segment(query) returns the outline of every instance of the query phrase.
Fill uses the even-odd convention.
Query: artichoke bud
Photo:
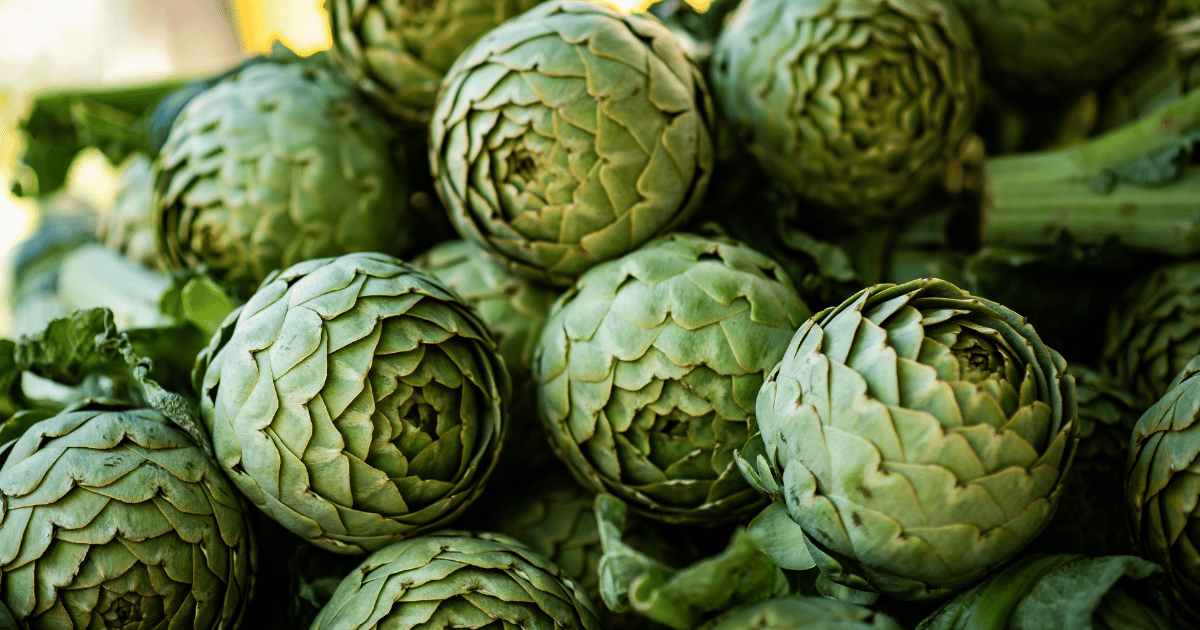
[[[1125,494],[1128,504],[1130,529],[1138,554],[1162,567],[1166,573],[1165,590],[1176,607],[1178,615],[1192,625],[1200,625],[1200,508],[1200,424],[1200,357],[1194,357],[1176,376],[1163,396],[1141,416],[1134,428],[1126,468]]]
[[[381,253],[362,253],[305,262],[269,276],[249,302],[228,317],[198,360],[194,375],[201,393],[201,414],[222,467],[251,502],[289,530],[323,549],[349,554],[376,550],[390,543],[447,524],[479,496],[495,465],[508,424],[509,374],[484,321],[450,289],[414,267]]]
[[[1152,41],[1163,18],[1169,0],[1096,0],[1088,2],[1073,0],[1010,0],[1002,5],[988,0],[953,0],[971,24],[990,81],[1010,92],[1020,95],[1059,94],[1099,84],[1111,78],[1133,59],[1139,58],[1143,48]]]
[[[707,525],[743,520],[762,508],[762,497],[742,479],[732,453],[744,446],[754,431],[754,397],[766,373],[779,359],[788,339],[810,312],[779,265],[744,245],[678,233],[658,238],[632,253],[589,270],[555,305],[539,343],[534,366],[540,416],[559,458],[568,465],[580,483],[594,492],[608,492],[628,502],[632,510],[652,519],[678,524]]]
[[[206,267],[214,278],[247,294],[271,272],[305,260],[362,251],[402,254],[411,244],[412,213],[408,209],[408,188],[387,126],[330,67],[318,60],[266,60],[240,67],[190,99],[179,112],[155,164],[153,176],[154,198],[151,219],[161,253],[169,267],[176,269]]]
[[[442,79],[457,57],[480,37],[506,20],[531,8],[543,0],[330,0],[326,2],[333,39],[332,57],[338,70],[389,116],[408,126],[427,124],[434,106]]]
[[[1132,282],[1109,314],[1106,339],[1101,360],[1106,370],[1119,384],[1130,390],[1143,410],[1161,398],[1174,377],[1200,352],[1200,327],[1195,322],[1200,310],[1196,299],[1200,292],[1200,262],[1190,261],[1160,266]]]
[[[712,105],[701,73],[663,25],[648,15],[624,15],[600,3],[576,0],[556,0],[542,4],[492,30],[464,52],[447,73],[431,122],[430,166],[444,204],[458,232],[518,272],[565,286],[593,265],[622,255],[682,224],[699,208],[713,167]]]
[[[821,223],[859,227],[889,219],[913,206],[946,179],[946,171],[971,131],[982,90],[978,55],[969,27],[951,1],[896,2],[888,0],[744,0],[733,13],[717,39],[711,61],[712,92],[735,134],[779,186],[811,203],[811,211]]]
[[[394,543],[369,555],[358,568],[345,577],[310,628],[314,630],[368,630],[378,628],[412,628],[416,630],[447,628],[540,628],[570,630],[600,630],[601,625],[594,608],[580,587],[551,561],[513,538],[498,534],[445,530],[433,534]]]
[[[29,628],[74,628],[175,627],[213,629],[237,627],[251,594],[257,553],[239,494],[200,448],[158,411],[91,403],[37,422],[7,446],[0,472],[0,599]]]
[[[797,331],[782,359],[765,380],[757,398],[757,418],[763,444],[743,455],[744,466],[760,477],[759,486],[779,488],[775,496],[803,532],[805,544],[826,580],[858,590],[880,592],[905,600],[936,600],[962,590],[1011,558],[1043,530],[1056,508],[1078,441],[1075,385],[1060,354],[1045,346],[1026,320],[1006,307],[969,294],[941,279],[921,279],[898,285],[875,285],[814,316]]]

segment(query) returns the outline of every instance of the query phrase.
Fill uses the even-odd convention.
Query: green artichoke
[[[247,65],[194,97],[180,112],[155,163],[152,222],[167,265],[175,269],[207,266],[214,278],[249,292],[272,271],[306,260],[366,250],[400,255],[409,244],[411,225],[406,189],[385,125],[332,70],[312,60],[277,60]]]
[[[1107,332],[1102,359],[1104,366],[1115,378],[1117,382],[1130,390],[1144,409],[1162,397],[1173,379],[1200,350],[1200,262],[1181,262],[1160,266],[1131,284],[1109,314]]]
[[[236,627],[244,612],[254,580],[255,548],[238,493],[197,445],[157,411],[94,404],[56,415],[33,425],[7,449],[0,471],[0,600],[30,628],[183,628],[212,629]]]
[[[1074,381],[1059,353],[1045,346],[1023,318],[1006,307],[969,294],[941,279],[922,279],[898,285],[875,285],[814,316],[797,331],[780,363],[768,375],[758,395],[757,418],[762,435],[738,456],[746,478],[781,504],[802,532],[804,544],[826,580],[858,590],[881,592],[903,600],[937,600],[965,588],[1011,558],[1038,535],[1054,513],[1076,445],[1077,415]]]
[[[622,258],[595,266],[558,300],[540,340],[533,373],[539,388],[539,414],[555,449],[582,485],[595,492],[609,492],[629,502],[635,511],[650,518],[677,524],[707,525],[742,520],[762,507],[762,499],[741,477],[732,457],[754,431],[754,400],[764,375],[781,357],[787,340],[810,312],[779,265],[745,246],[678,233],[659,238]]]
[[[471,44],[502,22],[531,8],[543,0],[332,0],[326,3],[333,37],[333,59],[340,72],[390,116],[412,123],[428,123],[443,77],[459,55]]]
[[[1200,357],[1195,357],[1176,375],[1163,397],[1145,412],[1134,427],[1126,469],[1125,495],[1128,502],[1130,529],[1139,554],[1161,566],[1166,572],[1166,590],[1178,607],[1180,614],[1194,624],[1200,624],[1200,438],[1200,377]]]
[[[766,172],[792,193],[815,203],[824,220],[856,223],[888,215],[921,199],[945,177],[946,164],[957,155],[971,128],[980,97],[979,59],[968,26],[950,0],[746,0],[735,10],[716,42],[711,63],[713,92],[732,129]]]
[[[402,628],[414,630],[438,630],[452,628],[544,628],[548,630],[598,630],[601,626],[592,605],[579,586],[550,561],[514,539],[502,535],[445,530],[436,534],[397,542],[374,553],[343,580],[312,626],[310,630],[369,630],[377,628]]]
[[[449,70],[432,119],[430,157],[438,191],[458,231],[515,270],[560,284],[566,284],[593,265],[625,254],[659,234],[681,225],[701,204],[713,166],[712,105],[701,74],[664,26],[646,15],[623,15],[600,3],[578,0],[555,0],[540,5],[493,30],[465,51]]]
[[[132,260],[152,269],[162,269],[164,265],[158,251],[158,242],[151,222],[152,206],[152,164],[150,158],[141,152],[130,157],[124,165],[121,173],[119,187],[113,206],[102,216],[99,228],[99,238],[104,245]]]
[[[971,24],[990,80],[1010,91],[1020,94],[1051,94],[1095,85],[1108,79],[1138,55],[1154,36],[1169,0],[1005,0],[954,0]]]
[[[248,302],[229,316],[197,360],[193,378],[201,397],[201,413],[221,465],[249,500],[289,530],[321,548],[341,553],[361,553],[448,523],[479,495],[495,464],[507,425],[507,402],[511,387],[508,373],[482,320],[448,288],[410,265],[379,253],[359,253],[304,262],[270,276]]]
[[[992,630],[1169,630],[1176,628],[1154,608],[1134,597],[1145,583],[1161,577],[1161,569],[1150,562],[1134,556],[1089,557],[1066,554],[1053,555],[1033,554],[1017,560],[983,582],[945,603],[919,625],[916,630],[947,630],[985,628]]]
[[[767,600],[739,608],[702,626],[696,630],[900,630],[900,626],[890,618],[863,607],[829,598],[811,597],[782,597]]]

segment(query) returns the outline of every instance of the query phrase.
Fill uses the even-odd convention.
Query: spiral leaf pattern
[[[333,37],[333,58],[340,72],[390,116],[410,124],[428,123],[443,77],[458,56],[471,44],[504,21],[533,7],[543,0],[332,0],[326,3]]]
[[[247,66],[195,97],[177,117],[156,163],[154,175],[155,198],[152,219],[160,248],[170,268],[193,268],[205,264],[216,279],[253,288],[272,272],[305,260],[367,250],[400,255],[408,245],[410,225],[406,188],[388,141],[389,130],[331,70],[314,62],[265,62]]]
[[[200,448],[156,410],[92,407],[65,412],[35,424],[14,443],[0,470],[0,597],[15,616],[32,628],[81,629],[114,628],[174,628],[215,629],[236,627],[249,598],[256,559],[250,530],[237,492]]]
[[[623,15],[600,3],[578,0],[548,1],[492,30],[462,54],[448,73],[431,122],[431,164],[441,197],[459,233],[486,248],[514,269],[566,285],[589,267],[624,254],[682,223],[698,208],[708,184],[713,162],[712,106],[702,75],[664,26],[646,15]]]
[[[797,331],[779,365],[769,374],[758,395],[757,414],[765,453],[749,462],[803,530],[807,546],[825,577],[853,588],[878,591],[908,600],[935,600],[963,589],[1012,557],[1039,534],[1054,512],[1076,447],[1077,417],[1074,383],[1060,354],[1045,346],[1023,318],[1003,306],[969,294],[940,279],[922,279],[899,285],[876,285],[813,317]]]
[[[711,524],[744,519],[762,507],[762,499],[742,478],[733,460],[733,450],[742,448],[753,431],[755,397],[765,374],[778,362],[790,336],[810,313],[788,278],[775,262],[744,246],[678,233],[659,238],[629,255],[592,268],[556,304],[541,339],[535,361],[540,416],[558,454],[585,488],[617,495],[647,517],[672,523]]]
[[[1172,381],[1200,351],[1200,262],[1182,262],[1162,266],[1133,282],[1109,315],[1102,361],[1105,368],[1117,381],[1132,392],[1144,410],[1161,398]]]
[[[194,377],[201,376],[201,413],[222,467],[250,501],[288,529],[322,548],[341,553],[362,553],[439,526],[459,515],[480,493],[495,464],[506,429],[510,378],[484,322],[448,288],[414,267],[379,253],[361,253],[304,262],[268,278],[245,306],[231,314],[200,357]]]
[[[1128,502],[1131,532],[1139,554],[1160,565],[1167,572],[1166,589],[1182,616],[1194,624],[1200,624],[1200,376],[1200,357],[1195,357],[1177,375],[1162,398],[1146,411],[1135,425],[1126,467],[1125,495]]]
[[[399,542],[375,552],[343,580],[312,626],[312,630],[371,630],[377,628],[402,628],[414,630],[439,630],[457,628],[576,630],[598,630],[601,626],[593,607],[580,587],[549,560],[512,538],[496,534],[444,530],[436,534]]]
[[[970,130],[981,95],[979,59],[968,25],[949,0],[745,0],[723,28],[714,48],[711,72],[715,97],[732,128],[769,175],[794,193],[830,210],[828,217],[848,222],[892,212],[921,198],[944,176],[946,162],[956,155]]]

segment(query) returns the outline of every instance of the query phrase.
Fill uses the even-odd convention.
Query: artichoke
[[[430,157],[438,191],[458,231],[517,271],[565,285],[594,264],[623,255],[656,236],[682,224],[701,204],[713,166],[712,107],[702,76],[665,27],[649,16],[621,14],[603,4],[579,0],[556,0],[542,4],[494,29],[465,51],[449,70],[432,119]]]
[[[1102,359],[1104,366],[1115,378],[1117,382],[1131,391],[1144,409],[1163,397],[1171,381],[1200,350],[1200,324],[1196,321],[1200,313],[1200,262],[1180,262],[1161,266],[1131,284],[1109,314],[1107,332]]]
[[[990,80],[1010,91],[1021,94],[1049,94],[1096,85],[1110,78],[1141,51],[1153,39],[1169,0],[1008,0],[1002,3],[991,0],[954,0],[971,24]]]
[[[1195,357],[1176,375],[1163,397],[1145,412],[1134,427],[1126,469],[1125,495],[1128,502],[1130,529],[1139,554],[1161,566],[1166,572],[1166,590],[1178,607],[1180,615],[1194,624],[1200,624],[1200,438],[1200,377],[1200,357]]]
[[[781,267],[757,252],[737,244],[679,233],[662,237],[621,258],[593,267],[558,301],[543,332],[535,359],[534,376],[538,383],[539,414],[556,451],[582,485],[595,492],[609,492],[629,502],[633,510],[653,519],[680,524],[705,525],[742,520],[762,507],[761,497],[740,478],[732,453],[744,445],[754,429],[754,399],[765,373],[780,359],[788,338],[810,313]]]
[[[130,157],[123,167],[118,190],[113,206],[101,218],[99,229],[99,238],[104,245],[130,259],[152,269],[162,269],[163,263],[158,252],[158,242],[151,223],[152,203],[152,164],[150,158],[141,152]]]
[[[829,598],[811,597],[783,597],[770,599],[736,609],[702,626],[696,630],[899,630],[900,626],[890,618],[863,607]]]
[[[598,630],[601,626],[592,605],[577,585],[549,560],[514,539],[502,535],[445,530],[437,534],[401,541],[375,552],[344,579],[312,625],[310,630],[369,630],[377,628],[403,628],[415,630],[439,630],[447,628],[545,628],[549,630]]]
[[[305,260],[361,251],[401,254],[409,244],[411,225],[406,188],[390,144],[388,128],[332,70],[312,60],[280,60],[249,64],[192,98],[178,114],[155,164],[152,222],[167,265],[176,269],[206,265],[216,279],[248,292],[271,272]]]
[[[934,601],[965,588],[1011,558],[1038,535],[1054,513],[1076,445],[1077,415],[1074,381],[1059,353],[1045,346],[1022,317],[1002,305],[969,294],[941,279],[921,279],[898,285],[877,285],[864,289],[840,305],[818,312],[797,331],[781,361],[768,375],[757,397],[757,418],[762,435],[738,456],[746,478],[775,499],[798,526],[806,547],[826,580],[852,589],[880,592],[905,600]]]
[[[10,446],[0,467],[0,600],[30,628],[182,628],[212,629],[236,627],[247,605],[254,577],[255,549],[239,496],[220,471],[190,439],[157,411],[91,404],[37,422]]]
[[[442,79],[457,57],[471,44],[502,22],[535,6],[542,0],[448,0],[431,2],[427,0],[332,0],[326,3],[333,37],[333,59],[340,72],[390,116],[411,123],[428,123]]]
[[[779,185],[814,203],[828,221],[857,223],[888,215],[923,198],[945,175],[946,164],[957,155],[972,126],[980,96],[979,59],[968,26],[949,0],[906,1],[882,0],[744,0],[728,21],[714,46],[711,71],[714,95],[735,134]]]
[[[508,373],[482,320],[445,286],[408,264],[379,253],[359,253],[304,262],[270,276],[248,302],[230,315],[197,360],[193,378],[201,397],[201,414],[221,466],[251,502],[289,530],[321,548],[341,553],[361,553],[448,523],[479,495],[495,464],[507,424],[507,402],[511,387]]]
[[[1144,596],[1139,589],[1161,577],[1161,569],[1150,562],[1134,556],[1089,557],[1067,554],[1052,555],[1034,554],[1017,560],[996,574],[944,604],[917,626],[917,630],[964,630],[985,627],[991,630],[1169,630],[1176,628],[1154,608],[1134,595]]]

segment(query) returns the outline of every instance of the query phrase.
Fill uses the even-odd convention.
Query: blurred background
[[[172,78],[190,79],[214,74],[250,55],[267,52],[276,40],[304,55],[327,48],[332,44],[322,0],[54,0],[0,0],[0,137],[0,256],[0,304],[6,304],[11,286],[12,249],[38,225],[39,213],[33,200],[16,197],[9,189],[25,147],[16,126],[27,116],[34,97],[65,89],[130,86]],[[98,151],[89,151],[75,161],[68,176],[67,193],[97,208],[108,208],[115,193],[117,173]],[[649,0],[612,0],[608,3],[627,11],[640,10]],[[15,334],[6,308],[0,308],[0,338]]]

